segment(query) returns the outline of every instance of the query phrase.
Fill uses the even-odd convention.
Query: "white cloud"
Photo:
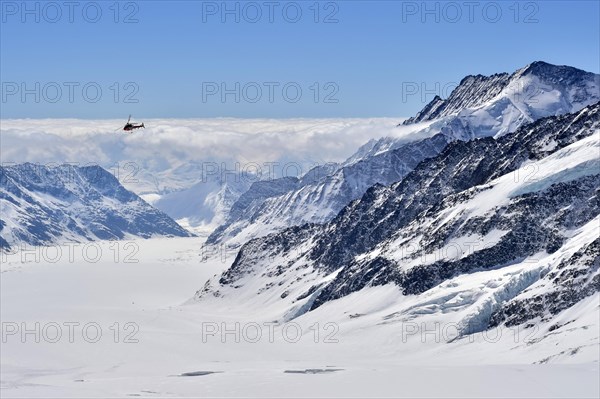
[[[228,168],[234,168],[234,162],[263,164],[267,162],[298,162],[305,166],[318,163],[342,161],[368,140],[392,134],[399,119],[382,118],[366,119],[227,119],[146,120],[146,129],[129,134],[114,130],[124,123],[120,120],[76,120],[72,119],[16,120],[3,120],[1,126],[1,146],[0,153],[2,162],[76,162],[81,164],[92,163],[108,167],[119,162],[134,162],[147,172],[157,175],[187,164],[207,162],[225,162]]]

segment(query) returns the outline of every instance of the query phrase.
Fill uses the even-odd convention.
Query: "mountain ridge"
[[[51,167],[38,164],[25,163],[0,167],[0,194],[2,214],[2,223],[0,224],[1,246],[5,249],[18,244],[47,245],[68,241],[73,242],[114,239],[122,239],[128,237],[174,236],[183,237],[193,236],[165,214],[155,209],[135,194],[122,186],[113,174],[98,166],[77,166],[66,164]]]

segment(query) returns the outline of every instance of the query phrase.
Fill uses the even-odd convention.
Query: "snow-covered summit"
[[[542,117],[574,112],[600,100],[600,75],[567,66],[559,66],[540,61],[536,61],[510,74],[506,73],[495,74],[490,76],[472,75],[466,76],[445,100],[437,96],[415,116],[402,123],[406,125],[448,117],[458,117],[464,126],[473,128],[478,124],[485,123],[498,134],[514,131],[515,127],[523,122],[531,122]],[[445,123],[450,123],[452,118],[447,118]]]

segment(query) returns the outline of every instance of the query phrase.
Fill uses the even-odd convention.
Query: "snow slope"
[[[273,341],[269,340],[269,328],[263,327],[260,341],[253,343],[253,330],[244,335],[222,334],[222,327],[235,331],[235,322],[242,326],[271,321],[274,314],[269,309],[249,311],[217,302],[208,307],[181,305],[197,282],[221,271],[230,265],[216,260],[199,264],[197,257],[202,238],[131,240],[138,250],[133,259],[115,258],[108,242],[101,242],[103,257],[96,263],[86,262],[77,246],[73,260],[65,256],[57,262],[35,261],[30,255],[25,262],[20,253],[5,255],[1,264],[0,301],[5,339],[1,342],[0,387],[3,397],[321,397],[422,397],[513,398],[528,397],[585,398],[598,396],[598,364],[589,348],[576,346],[597,341],[598,294],[557,316],[565,326],[548,332],[549,325],[538,330],[501,327],[499,340],[493,333],[448,342],[430,333],[413,332],[412,324],[401,324],[394,320],[386,323],[384,317],[400,308],[395,301],[401,294],[392,286],[368,288],[367,295],[358,293],[328,304],[296,320],[303,332],[301,339],[294,343],[294,325],[278,324],[273,329]],[[48,326],[37,343],[33,334],[22,336],[21,325],[33,331],[36,321],[41,327],[59,323],[63,336],[53,344],[54,330]],[[83,339],[83,327],[88,323],[97,323],[103,333],[94,344]],[[495,275],[475,276],[465,288],[485,282],[489,287],[505,273],[500,271]],[[218,325],[219,333],[206,335],[206,325]],[[19,331],[7,333],[7,323],[17,323]],[[74,322],[72,342],[64,323]],[[215,373],[186,377],[180,375],[201,371]],[[319,322],[319,336],[315,343],[314,322]],[[87,339],[95,338],[95,328],[89,328]],[[417,298],[405,298],[415,305]],[[444,315],[450,319],[454,315],[447,311]],[[531,364],[548,358],[544,364]],[[115,330],[120,331],[115,343]]]

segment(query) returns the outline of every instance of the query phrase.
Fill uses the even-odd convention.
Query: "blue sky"
[[[535,60],[569,65],[598,73],[600,69],[600,7],[598,1],[458,1],[454,2],[368,1],[306,1],[208,2],[196,1],[78,2],[74,7],[63,1],[26,3],[1,0],[0,62],[2,118],[118,118],[133,114],[137,119],[159,117],[397,117],[413,115],[438,93],[443,97],[467,74],[511,72]]]

